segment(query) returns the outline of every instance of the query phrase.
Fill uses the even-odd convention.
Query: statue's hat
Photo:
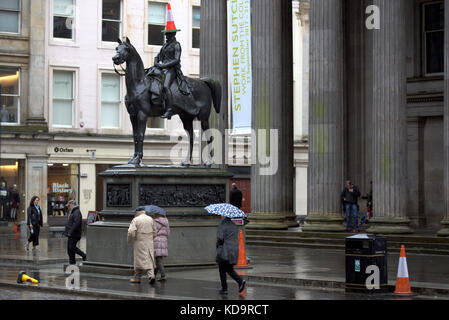
[[[160,31],[163,33],[177,32],[182,30],[176,29],[176,27],[174,21],[174,20],[170,3],[168,3],[167,6],[167,19],[166,26],[165,30]]]

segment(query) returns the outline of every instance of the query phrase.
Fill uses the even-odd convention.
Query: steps
[[[250,230],[246,230],[246,245],[253,246],[293,247],[316,248],[341,250],[345,250],[345,238],[354,234],[344,233],[308,232],[292,231]],[[444,238],[424,236],[386,235],[387,241],[387,248],[389,252],[399,252],[402,244],[406,246],[407,253],[426,254],[449,255],[449,238]]]

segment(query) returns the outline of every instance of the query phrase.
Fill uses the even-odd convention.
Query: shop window
[[[73,0],[53,0],[53,38],[70,39],[74,39],[74,33],[72,27],[74,23],[74,14],[75,16]]]
[[[121,89],[120,78],[118,75],[112,74],[102,73],[101,94],[101,128],[119,128],[121,125]]]
[[[53,73],[53,125],[61,127],[72,127],[73,125],[74,89],[73,81],[74,75],[74,71],[56,71],[56,69]]]
[[[424,4],[424,21],[423,26],[424,40],[424,51],[425,57],[424,61],[425,65],[425,74],[428,75],[442,74],[444,71],[444,3],[442,2],[435,2],[427,4]]]
[[[102,13],[102,41],[115,42],[121,37],[121,21],[122,17],[121,8],[121,0],[103,0]]]
[[[20,0],[2,0],[0,3],[0,32],[13,33],[19,33],[20,27]]]
[[[149,2],[148,7],[148,45],[157,45],[162,46],[164,43],[164,34],[161,32],[165,29],[166,21],[166,11],[167,3]]]
[[[25,219],[24,210],[27,205],[24,198],[25,182],[24,160],[6,159],[1,159],[0,166],[0,220],[5,221],[19,221]]]
[[[192,48],[200,48],[200,11],[201,11],[199,6],[193,6],[192,9]]]
[[[18,124],[20,120],[20,76],[20,70],[17,68],[12,68],[0,67],[0,120],[2,124]]]
[[[48,177],[47,198],[48,202],[47,207],[49,217],[54,217],[65,216],[67,213],[67,209],[66,205],[69,200],[75,200],[78,204],[79,198],[78,194],[79,186],[79,179],[78,164],[56,164],[48,163]]]

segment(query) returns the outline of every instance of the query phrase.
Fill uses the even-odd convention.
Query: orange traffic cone
[[[167,6],[167,19],[166,26],[165,30],[162,30],[162,33],[166,33],[182,31],[178,29],[177,29],[175,25],[172,11],[170,3],[168,3]]]
[[[24,271],[20,271],[18,275],[17,283],[29,282],[34,283],[39,283],[39,281],[26,275]]]
[[[401,247],[399,263],[398,270],[396,286],[394,293],[397,294],[412,294],[411,287],[410,289],[409,277],[406,259],[405,247],[403,244]]]
[[[248,267],[247,259],[245,250],[243,234],[242,230],[240,230],[239,235],[239,251],[238,262],[236,266],[235,266],[236,268],[243,267]]]

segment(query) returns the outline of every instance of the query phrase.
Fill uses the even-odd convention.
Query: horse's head
[[[116,65],[120,65],[128,61],[128,59],[133,48],[128,38],[125,39],[127,40],[122,41],[119,39],[117,40],[119,44],[119,45],[116,49],[116,54],[112,59],[114,64]]]

